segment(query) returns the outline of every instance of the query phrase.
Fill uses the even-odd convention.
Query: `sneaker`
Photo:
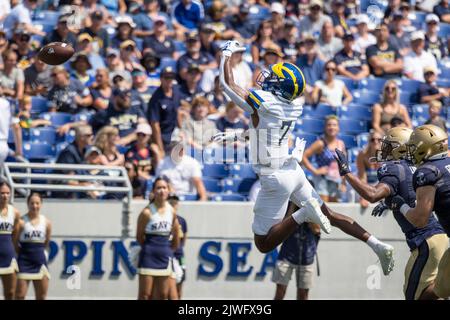
[[[305,214],[306,216],[305,221],[313,223],[320,225],[321,228],[325,233],[330,234],[331,230],[331,225],[329,219],[322,213],[319,202],[314,198],[313,198],[306,201],[302,202],[302,206],[306,207]]]
[[[386,276],[390,274],[394,267],[394,259],[393,257],[394,253],[394,249],[391,245],[383,243],[382,243],[377,246],[376,253],[379,258],[383,271],[384,275]]]

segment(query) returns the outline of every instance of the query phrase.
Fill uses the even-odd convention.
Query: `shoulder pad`
[[[398,166],[397,168],[398,163],[390,162],[385,162],[377,171],[377,175],[379,180],[385,176],[398,176],[399,172]]]
[[[423,186],[432,185],[434,186],[441,177],[442,175],[440,171],[437,167],[430,165],[426,165],[418,168],[417,169],[413,176],[413,184],[415,189]]]

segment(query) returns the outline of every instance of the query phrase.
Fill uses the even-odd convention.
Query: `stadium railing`
[[[123,207],[123,236],[129,236],[129,232],[130,204],[133,197],[132,186],[124,167],[114,166],[109,167],[94,165],[55,164],[45,163],[14,162],[5,162],[1,168],[2,178],[8,182],[11,188],[11,202],[14,202],[15,191],[21,191],[20,194],[27,196],[32,191],[71,192],[89,192],[96,191],[108,194],[124,194],[125,196],[122,201]],[[91,170],[100,170],[112,173],[111,175],[69,174],[69,172],[88,172]],[[85,182],[102,182],[102,184],[82,185],[70,185],[68,181],[75,181],[73,180]],[[114,185],[104,185],[109,183]]]

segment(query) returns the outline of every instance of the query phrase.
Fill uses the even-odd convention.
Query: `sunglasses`
[[[326,71],[336,71],[336,68],[330,67],[325,68]]]
[[[380,138],[371,138],[370,141],[370,142],[374,143],[372,142],[380,142],[383,140]]]
[[[82,136],[88,138],[93,136],[93,134],[91,133],[87,133],[89,134],[85,134]]]
[[[130,52],[134,51],[134,47],[133,46],[129,46],[125,48],[126,51],[130,51]]]
[[[386,87],[386,91],[396,91],[397,88],[395,87]]]
[[[53,73],[52,72],[51,77],[56,77],[57,75],[57,73]]]
[[[28,42],[29,41],[31,37],[29,36],[21,36],[20,39],[20,41]]]

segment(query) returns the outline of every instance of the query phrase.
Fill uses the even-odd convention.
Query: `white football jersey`
[[[249,99],[257,111],[260,120],[256,126],[250,121],[249,139],[250,141],[250,160],[256,173],[261,174],[270,174],[275,170],[281,168],[287,159],[290,158],[289,152],[288,139],[294,128],[297,120],[301,115],[303,109],[301,105],[283,101],[273,94],[269,92],[261,90],[250,90]]]

